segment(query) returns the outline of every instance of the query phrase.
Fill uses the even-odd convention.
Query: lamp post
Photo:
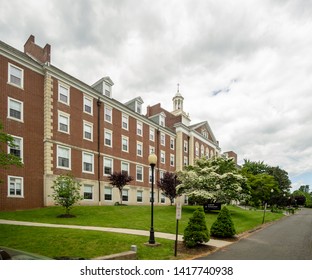
[[[155,244],[155,240],[153,222],[153,213],[154,195],[154,169],[157,162],[157,156],[154,154],[150,154],[148,158],[148,161],[151,168],[151,200],[150,198],[151,206],[151,224],[149,242],[147,243],[151,244]]]

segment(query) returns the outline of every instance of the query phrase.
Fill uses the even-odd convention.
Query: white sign
[[[182,210],[181,212],[182,208],[180,203],[177,203],[176,206],[176,219],[179,220],[180,220],[182,215]]]

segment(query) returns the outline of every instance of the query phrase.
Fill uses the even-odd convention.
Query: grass
[[[27,251],[51,257],[64,256],[88,258],[130,250],[130,246],[134,244],[138,246],[138,259],[173,259],[174,241],[170,240],[158,239],[156,241],[161,243],[161,246],[152,248],[143,244],[148,241],[148,237],[103,232],[67,229],[16,226],[8,225],[0,225],[0,245]],[[150,206],[125,206],[121,207],[113,206],[78,206],[73,208],[72,212],[76,217],[67,219],[57,218],[57,216],[63,213],[63,209],[59,207],[48,207],[39,209],[20,211],[0,212],[0,219],[4,219],[47,223],[60,224],[68,224],[92,226],[115,227],[149,230],[150,226]],[[228,206],[231,213],[234,224],[238,233],[253,229],[262,223],[263,212],[246,210],[233,206]],[[154,227],[155,231],[162,232],[175,233],[176,224],[175,213],[175,207],[171,206],[156,206],[154,209]],[[182,213],[182,218],[179,223],[179,234],[183,234],[184,229],[187,225],[189,219],[197,206],[183,206]],[[209,229],[217,217],[218,212],[206,213],[206,220]],[[266,214],[266,222],[275,221],[284,215],[277,213],[272,213],[268,211]],[[187,258],[190,256],[180,254],[179,258]]]

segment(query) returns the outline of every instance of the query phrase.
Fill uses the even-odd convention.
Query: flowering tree
[[[109,180],[111,185],[114,187],[118,188],[120,195],[120,204],[122,204],[122,191],[125,185],[126,185],[132,181],[133,179],[133,177],[128,175],[128,173],[123,171],[121,172],[115,172],[108,177]]]
[[[246,178],[241,175],[234,162],[233,159],[229,159],[222,157],[213,157],[215,158],[207,159],[203,158],[196,161],[194,166],[188,166],[177,175],[182,184],[177,186],[177,190],[179,194],[185,194],[191,197],[193,196],[206,199],[212,201],[216,201],[226,203],[228,203],[232,200],[238,200],[245,194],[247,194],[249,190],[246,184]]]

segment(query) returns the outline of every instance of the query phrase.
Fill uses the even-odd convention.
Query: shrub
[[[230,237],[235,236],[236,232],[229,210],[225,207],[223,207],[218,215],[217,219],[216,220],[212,225],[210,231],[211,231],[211,235],[217,237]]]
[[[201,243],[206,242],[208,242],[210,238],[209,230],[206,223],[204,210],[202,208],[198,208],[198,209],[194,211],[193,215],[189,220],[188,224],[184,231],[184,235],[183,237],[185,245],[190,248],[194,247]]]

